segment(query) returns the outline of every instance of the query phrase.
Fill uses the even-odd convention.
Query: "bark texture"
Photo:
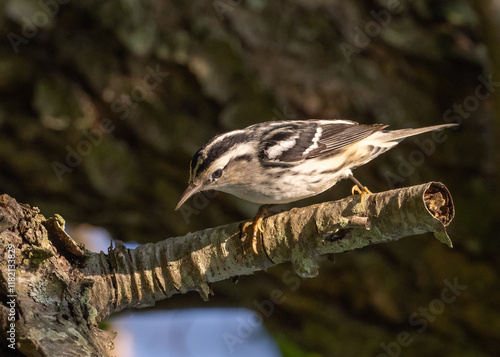
[[[209,284],[240,275],[247,275],[290,260],[301,277],[315,277],[318,273],[317,257],[324,254],[339,253],[422,233],[435,232],[437,238],[452,247],[444,228],[453,220],[454,210],[451,196],[445,186],[439,183],[428,183],[422,185],[374,194],[361,203],[360,197],[351,196],[339,201],[324,203],[277,214],[264,219],[260,245],[263,251],[259,255],[254,254],[246,236],[251,233],[251,227],[242,233],[242,222],[192,233],[153,244],[149,243],[132,250],[127,249],[118,241],[115,247],[110,247],[108,254],[88,252],[64,232],[64,220],[59,216],[46,219],[34,208],[19,204],[7,195],[0,196],[0,248],[6,259],[0,263],[2,284],[1,299],[5,304],[13,299],[12,308],[3,307],[0,317],[1,325],[0,337],[6,340],[11,310],[15,311],[15,349],[26,356],[107,356],[111,354],[113,333],[98,329],[99,320],[126,308],[140,308],[150,306],[175,294],[196,290],[205,301],[211,292]],[[15,283],[9,285],[8,275],[10,254],[14,255]],[[4,353],[13,352],[7,347],[3,347]]]

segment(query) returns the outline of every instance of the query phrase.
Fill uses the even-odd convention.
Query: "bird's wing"
[[[311,158],[327,157],[335,151],[361,140],[386,127],[385,125],[376,124],[370,125],[363,125],[355,122],[344,120],[304,120],[302,121],[290,121],[274,127],[263,134],[260,140],[259,151],[259,158],[262,163],[288,165],[293,164]]]

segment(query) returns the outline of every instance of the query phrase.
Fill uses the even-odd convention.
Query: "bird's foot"
[[[361,195],[372,194],[374,194],[365,186],[363,186],[361,190],[358,185],[354,185],[351,190],[352,194],[353,195],[357,193]]]
[[[357,184],[353,186],[351,190],[353,196],[356,192],[357,193],[361,195],[361,207],[364,211],[364,205],[366,201],[368,195],[373,194],[366,186],[362,186],[362,188],[359,187],[361,186]]]
[[[363,185],[351,174],[348,176],[355,184],[351,190],[353,196],[355,193],[359,193],[361,196],[361,207],[364,211],[364,204],[366,200],[368,195],[372,194],[372,193],[367,187]]]
[[[269,215],[269,205],[262,205],[259,209],[254,218],[252,222],[247,222],[242,226],[242,231],[244,231],[251,225],[253,225],[252,236],[249,238],[253,252],[258,255],[262,252],[263,248],[262,236],[263,234],[262,222],[265,217]],[[260,233],[260,240],[259,237],[259,231]]]

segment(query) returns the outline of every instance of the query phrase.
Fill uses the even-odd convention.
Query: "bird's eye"
[[[220,178],[221,177],[223,172],[222,169],[218,169],[214,171],[211,176],[212,181],[214,181]]]

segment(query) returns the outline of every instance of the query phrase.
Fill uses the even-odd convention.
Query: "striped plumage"
[[[184,193],[176,208],[177,209],[190,197],[195,193],[206,190],[216,190],[226,192],[246,200],[262,204],[275,204],[291,202],[316,195],[328,189],[341,179],[352,176],[352,170],[370,161],[379,155],[392,148],[405,138],[411,136],[456,125],[446,124],[416,129],[386,130],[386,125],[375,124],[365,125],[346,120],[312,120],[276,121],[255,124],[244,129],[232,131],[215,137],[197,151],[191,162],[189,186]]]

